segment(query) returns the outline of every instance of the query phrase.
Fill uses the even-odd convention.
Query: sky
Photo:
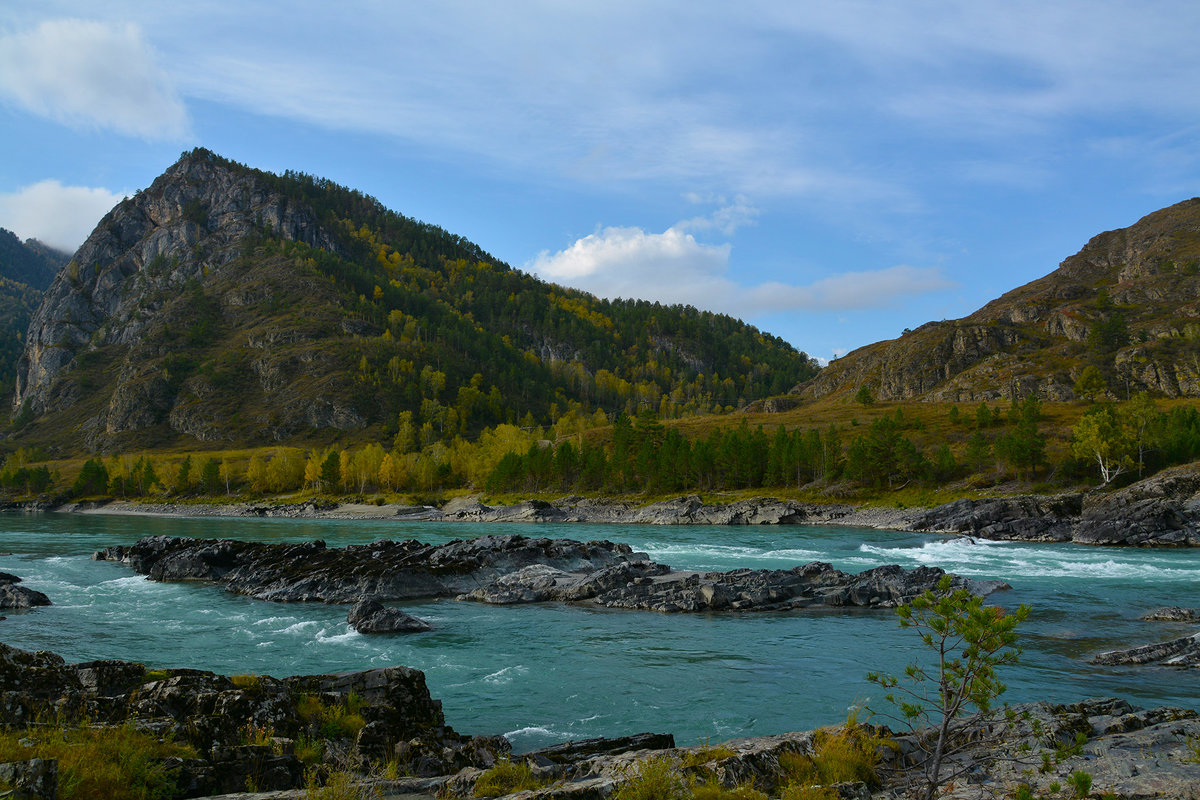
[[[736,315],[823,361],[933,320],[962,317],[1006,291],[1046,274],[1093,236],[1200,193],[1200,3],[1015,0],[1004,2],[725,0],[511,0],[507,2],[360,0],[332,2],[5,0],[0,13],[0,227],[73,251],[114,203],[151,182],[184,152],[199,145],[260,170],[314,173],[374,196],[390,208],[464,236],[513,267],[605,297],[638,297]]]

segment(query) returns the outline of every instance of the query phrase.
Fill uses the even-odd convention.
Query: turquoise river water
[[[90,561],[92,551],[158,534],[271,541],[325,540],[330,546],[409,537],[432,543],[493,533],[622,541],[673,567],[699,569],[784,568],[820,559],[852,573],[882,564],[933,565],[973,577],[1003,579],[1014,587],[991,597],[999,605],[1030,604],[1034,612],[1022,627],[1023,663],[1007,670],[1008,700],[1071,700],[1115,694],[1139,705],[1175,704],[1200,709],[1200,670],[1092,666],[1086,660],[1097,652],[1191,634],[1195,627],[1138,620],[1150,608],[1166,605],[1200,606],[1200,552],[979,542],[923,534],[815,526],[710,527],[706,526],[501,525],[35,514],[0,514],[0,571],[12,572],[51,597],[53,607],[10,613],[0,624],[0,641],[20,648],[53,650],[70,661],[112,658],[141,661],[153,667],[194,667],[229,674],[311,674],[401,664],[424,670],[432,695],[442,700],[447,722],[464,734],[506,734],[520,751],[570,739],[672,731],[681,745],[810,728],[843,720],[850,708],[880,694],[865,678],[868,670],[897,671],[923,655],[913,632],[900,630],[892,611],[833,611],[748,614],[671,615],[559,605],[501,607],[447,600],[406,604],[405,609],[435,625],[432,633],[404,636],[362,636],[348,628],[345,606],[270,603],[230,594],[212,585],[152,583],[120,564]]]

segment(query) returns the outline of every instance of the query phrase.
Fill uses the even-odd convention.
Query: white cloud
[[[699,216],[678,223],[673,227],[685,230],[701,231],[716,230],[728,236],[733,234],[740,227],[756,223],[759,212],[744,195],[738,195],[731,204],[723,197],[714,197],[710,199],[720,204],[719,208],[707,215]],[[698,194],[689,193],[684,196],[690,202],[696,203],[703,202]]]
[[[730,244],[715,246],[700,243],[690,234],[675,226],[660,234],[648,233],[637,227],[609,227],[578,240],[571,246],[555,254],[544,251],[529,265],[531,270],[551,280],[578,283],[597,283],[605,286],[604,296],[643,297],[647,295],[639,290],[646,284],[669,284],[679,280],[704,281],[718,278],[727,268]]]
[[[9,229],[22,238],[34,238],[59,249],[72,253],[85,240],[102,217],[122,199],[123,195],[113,193],[105,189],[63,185],[55,180],[44,180],[9,194],[0,194],[0,226]]]
[[[188,124],[187,113],[137,24],[112,24],[74,19],[46,20],[32,30],[0,36],[0,96],[28,111],[72,126],[103,128],[148,139],[180,139],[186,135]]]
[[[525,267],[545,279],[579,288],[605,298],[634,297],[670,304],[686,304],[744,318],[772,312],[861,310],[895,306],[905,298],[952,288],[955,284],[944,277],[939,269],[900,265],[872,271],[842,273],[802,286],[775,281],[746,286],[729,278],[730,244],[714,245],[701,243],[677,225],[661,233],[649,233],[638,227],[608,227],[581,239],[557,253],[543,252]]]

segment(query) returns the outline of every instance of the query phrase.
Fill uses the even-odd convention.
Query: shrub
[[[243,674],[231,676],[231,681],[236,688],[243,689],[255,689],[261,687],[261,677],[251,674]]]
[[[732,749],[722,745],[714,747],[703,745],[699,750],[686,753],[682,755],[681,766],[686,767],[695,767],[737,755]]]
[[[536,778],[528,764],[502,761],[480,775],[474,787],[474,797],[499,797],[520,791],[540,788],[544,783]]]
[[[319,769],[311,768],[305,772],[305,800],[379,800],[381,794],[378,789],[363,784],[357,775],[346,769],[339,769],[328,774],[322,782]]]
[[[687,782],[670,758],[663,756],[639,762],[629,778],[612,797],[612,800],[690,800],[691,790]]]
[[[917,734],[914,741],[924,753],[922,798],[932,800],[940,786],[951,781],[972,768],[950,760],[966,743],[964,735],[969,712],[973,707],[978,713],[977,723],[1001,723],[1005,716],[998,714],[993,704],[1006,688],[996,675],[996,668],[1018,662],[1020,650],[1016,643],[1016,627],[1031,611],[1025,605],[1009,616],[1001,608],[983,606],[983,598],[952,586],[952,576],[946,574],[937,586],[897,609],[901,627],[914,629],[925,646],[933,651],[929,669],[911,663],[902,677],[872,673],[867,678],[888,691],[884,698],[901,712],[893,717]],[[1005,732],[1004,724],[994,724],[971,743],[974,747],[1001,742]]]
[[[796,784],[785,788],[780,796],[780,800],[840,800],[840,796],[836,789],[828,786],[808,786]]]
[[[880,784],[876,769],[879,758],[878,751],[881,744],[880,738],[852,720],[841,730],[836,731],[820,730],[814,736],[812,754],[785,753],[779,759],[786,781],[791,786],[824,786],[846,782],[860,782],[874,788]]]
[[[366,724],[364,719],[359,712],[362,705],[361,699],[352,691],[343,701],[330,703],[314,695],[303,695],[297,703],[297,713],[324,738],[354,738]]]
[[[768,796],[764,793],[747,784],[742,784],[732,788],[728,788],[722,785],[714,776],[711,776],[702,783],[693,783],[691,788],[693,800],[768,800]]]
[[[1080,799],[1088,797],[1094,780],[1088,772],[1077,770],[1068,777],[1068,783],[1073,789],[1073,797]]]

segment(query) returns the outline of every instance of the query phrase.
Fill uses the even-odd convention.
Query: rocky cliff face
[[[1144,390],[1169,397],[1200,396],[1200,197],[1150,214],[1129,228],[1099,234],[1051,274],[1009,292],[964,319],[929,323],[894,340],[876,343],[850,353],[792,391],[808,399],[870,387],[876,399],[966,402],[1034,395],[1046,400],[1073,399],[1073,384],[1084,367],[1093,363],[1104,373],[1113,396]]]
[[[205,310],[218,317],[225,307],[238,307],[256,288],[245,279],[256,277],[238,260],[247,239],[258,232],[336,252],[336,241],[316,223],[312,210],[266,188],[255,172],[235,169],[210,154],[199,151],[175,164],[148,188],[112,209],[53,282],[30,324],[27,345],[17,367],[15,404],[39,415],[78,406],[89,388],[87,380],[67,380],[69,371],[96,365],[115,378],[105,401],[92,409],[85,427],[93,437],[129,431],[168,421],[173,429],[207,439],[203,417],[189,411],[189,401],[205,393],[198,381],[183,387],[160,360],[171,353],[171,326],[185,327],[184,335],[196,338],[216,334],[203,328],[213,320],[196,319]],[[201,284],[212,285],[224,279],[228,293],[214,297],[201,291]],[[257,292],[270,297],[272,288],[260,285]]]

